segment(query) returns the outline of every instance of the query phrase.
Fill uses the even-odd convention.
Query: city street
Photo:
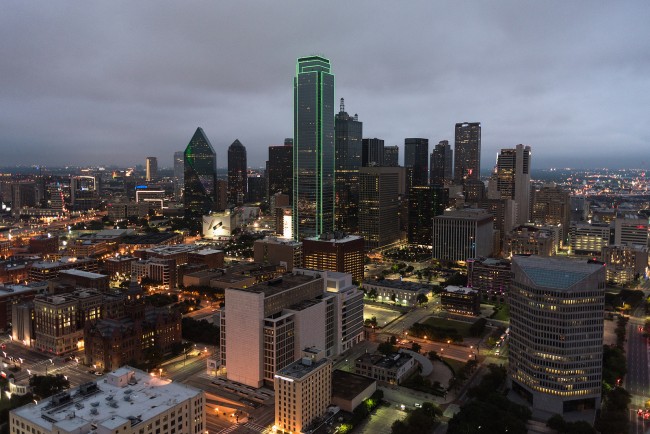
[[[650,379],[648,373],[648,363],[649,363],[647,338],[643,337],[643,331],[639,329],[644,325],[645,319],[645,314],[644,307],[640,307],[635,310],[628,323],[627,330],[627,349],[626,353],[627,361],[627,374],[625,380],[625,388],[632,396],[631,402],[629,407],[630,425],[630,433],[647,433],[650,428],[650,422],[638,417],[637,410],[641,408],[645,408],[645,403],[650,397]]]

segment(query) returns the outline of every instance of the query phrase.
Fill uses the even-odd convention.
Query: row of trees
[[[391,427],[391,434],[404,434],[423,433],[430,432],[435,425],[437,424],[442,412],[440,408],[432,403],[428,402],[424,402],[421,407],[411,411],[405,419],[401,419],[394,422]]]
[[[182,338],[194,342],[198,342],[213,345],[219,345],[220,333],[220,328],[204,319],[200,320],[196,320],[192,318],[186,317],[182,319]]]

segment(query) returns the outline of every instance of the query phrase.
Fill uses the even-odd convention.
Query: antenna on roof
[[[344,112],[345,111],[344,108],[344,98],[341,98],[340,101],[340,112]]]

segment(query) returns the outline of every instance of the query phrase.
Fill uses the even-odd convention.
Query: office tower
[[[157,179],[158,173],[157,174],[158,170],[157,158],[155,157],[147,157],[146,160],[146,181],[150,182],[156,179]]]
[[[531,150],[530,146],[525,146],[519,143],[515,148],[503,149],[502,148],[497,158],[496,173],[496,185],[498,193],[501,199],[513,199],[517,207],[517,216],[516,223],[519,225],[525,225],[530,219],[530,178]]]
[[[340,232],[334,232],[332,233],[325,233],[318,237],[304,238],[302,247],[303,255],[303,266],[310,269],[330,271],[334,271],[351,274],[354,281],[359,282],[363,281],[365,255],[363,238],[355,235],[350,235]]]
[[[340,111],[335,118],[335,141],[336,159],[335,163],[336,177],[336,202],[335,206],[336,212],[336,228],[343,231],[354,233],[358,232],[358,213],[359,191],[358,185],[359,169],[362,164],[362,122],[358,121],[358,115],[350,116],[345,110],[343,97],[341,100]]]
[[[464,188],[465,202],[475,204],[485,200],[485,185],[483,181],[476,179],[472,179],[465,181]]]
[[[199,230],[203,216],[215,210],[216,190],[216,155],[210,142],[203,130],[199,126],[184,151],[184,195],[185,217],[192,229]]]
[[[247,199],[247,156],[246,149],[237,138],[228,148],[228,203],[238,206],[243,204]]]
[[[649,239],[648,234],[648,218],[641,218],[635,214],[631,215],[619,215],[614,221],[614,244],[620,246],[625,245],[630,246],[635,245],[645,247],[647,248]]]
[[[314,348],[304,349],[303,357],[281,370],[274,376],[275,404],[275,426],[280,432],[289,433],[295,433],[310,432],[309,427],[315,420],[325,416],[332,399],[332,362],[323,356],[321,350]]]
[[[413,182],[412,186],[424,186],[428,185],[428,169],[429,143],[428,139],[422,138],[406,138],[405,142],[404,167],[413,168]]]
[[[61,392],[49,397],[11,411],[9,419],[10,433],[24,432],[48,434],[95,433],[118,433],[122,434],[161,433],[193,434],[206,432],[205,392],[128,366],[124,366],[104,376],[100,384],[94,381],[83,383],[79,387]]]
[[[459,261],[465,261],[470,258],[491,256],[493,249],[493,216],[484,209],[469,208],[461,210],[448,211],[433,218],[433,259],[450,262]]]
[[[578,223],[572,222],[569,229],[569,235],[571,250],[572,253],[577,254],[600,255],[603,248],[613,242],[613,229],[609,223]]]
[[[555,258],[531,257],[513,257],[512,268],[514,274],[509,294],[510,308],[510,343],[508,372],[512,390],[522,395],[534,409],[550,414],[561,414],[577,410],[598,409],[600,405],[602,385],[603,327],[605,268],[602,264],[590,264],[585,261]]]
[[[405,194],[405,180],[404,167],[362,167],[360,171],[360,187],[359,224],[360,234],[364,239],[367,250],[385,246],[399,241],[400,237],[399,217],[400,209],[399,196]]]
[[[399,167],[399,147],[395,145],[396,146],[384,146],[383,159],[383,166],[388,167]]]
[[[266,197],[266,189],[267,191],[266,182],[266,177],[259,173],[254,173],[247,177],[248,187],[248,192],[246,202],[257,203],[262,202]]]
[[[184,180],[184,151],[178,151],[174,153],[174,176],[173,180],[174,190],[174,196],[177,200],[182,197]]]
[[[570,229],[571,199],[568,192],[554,184],[546,184],[539,190],[533,192],[533,196],[531,214],[531,219],[535,224],[558,225],[561,227],[561,236],[562,244],[566,244]]]
[[[533,226],[526,226],[522,225],[515,228],[504,236],[504,243],[503,248],[504,256],[509,257],[516,255],[533,255],[547,257],[557,254],[557,248],[558,244],[553,232],[550,228],[540,228]]]
[[[215,210],[219,212],[225,211],[228,207],[228,183],[227,179],[216,179],[216,197]]]
[[[334,357],[351,348],[363,339],[363,294],[352,282],[352,275],[343,273],[300,269],[294,269],[293,273],[245,288],[226,288],[225,293],[225,308],[221,311],[220,344],[221,361],[226,365],[228,379],[258,388],[263,384],[272,385],[277,372],[300,358],[304,348],[315,347],[323,349],[325,357]]]
[[[99,196],[99,185],[97,177],[92,176],[72,176],[71,179],[70,191],[71,197],[71,203],[73,210],[78,211],[97,209],[100,203]]]
[[[288,195],[291,201],[293,198],[293,187],[292,183],[293,169],[293,141],[286,138],[284,146],[270,146],[268,160],[266,166],[266,172],[268,188],[267,195],[271,197],[276,194],[280,193]]]
[[[362,167],[384,167],[384,140],[375,138],[364,138],[362,141]]]
[[[453,180],[452,176],[453,166],[453,152],[447,140],[441,140],[434,148],[430,157],[430,185],[450,185]]]
[[[409,193],[408,208],[408,243],[430,247],[432,243],[432,237],[433,217],[443,213],[446,205],[446,190],[440,185],[434,186],[412,186]]]
[[[458,185],[464,185],[466,181],[471,179],[476,180],[480,180],[481,130],[481,125],[479,122],[473,123],[456,123],[455,128],[454,170],[454,183]]]
[[[296,76],[294,80],[294,103],[293,190],[293,235],[296,240],[334,230],[335,182],[334,165],[335,161],[334,124],[334,76],[330,71],[330,61],[318,55],[298,58]]]
[[[266,238],[255,241],[253,247],[253,254],[254,262],[259,264],[284,265],[288,272],[292,272],[294,268],[302,268],[302,243],[292,240],[284,238],[266,237]]]

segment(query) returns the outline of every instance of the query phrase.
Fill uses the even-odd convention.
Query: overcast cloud
[[[4,0],[0,18],[0,166],[19,164],[143,164],[146,156],[157,156],[160,166],[170,166],[174,151],[184,149],[197,126],[202,126],[216,150],[219,167],[226,166],[226,149],[237,137],[248,149],[249,166],[263,166],[269,147],[292,135],[292,80],[297,56],[321,53],[331,60],[336,79],[336,98],[345,97],[347,111],[364,122],[364,137],[380,137],[389,145],[402,144],[405,137],[429,137],[431,149],[440,139],[452,140],[455,122],[482,121],[483,168],[492,166],[498,149],[522,143],[533,146],[533,167],[650,167],[650,1],[599,2],[589,1],[359,1],[141,1],[67,2]]]

